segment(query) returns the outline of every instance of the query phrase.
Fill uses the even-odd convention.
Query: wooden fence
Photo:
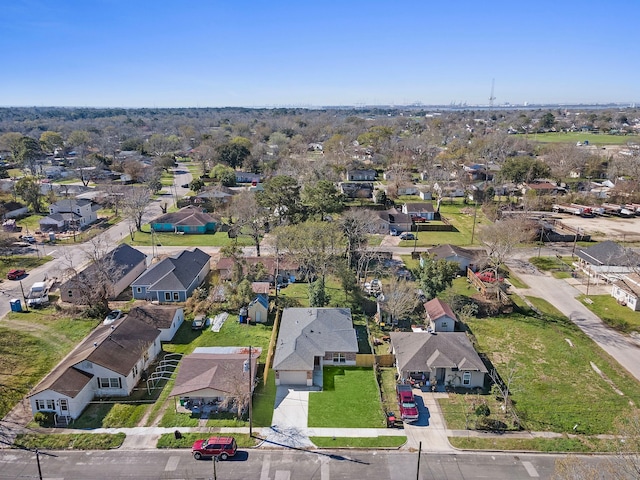
[[[395,363],[395,356],[392,354],[384,354],[380,355],[368,354],[356,354],[356,366],[361,367],[371,367],[375,364],[382,367],[392,367]]]

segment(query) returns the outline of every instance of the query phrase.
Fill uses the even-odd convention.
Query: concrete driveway
[[[271,447],[276,446],[304,448],[314,445],[310,442],[307,432],[309,397],[309,392],[318,388],[312,388],[296,387],[295,389],[291,386],[277,386],[276,397],[271,427],[263,429],[262,433],[266,438],[265,447]]]
[[[418,421],[412,424],[405,424],[404,429],[407,436],[407,443],[404,448],[413,449],[418,449],[421,441],[423,451],[436,452],[450,452],[453,450],[448,441],[447,436],[447,432],[444,418],[437,402],[437,398],[448,398],[448,393],[442,393],[422,392],[421,390],[414,388],[413,392],[419,412],[419,417]]]

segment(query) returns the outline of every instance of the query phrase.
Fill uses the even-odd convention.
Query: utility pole
[[[422,443],[420,440],[419,445],[418,456],[417,469],[416,476],[416,480],[420,480],[420,466],[421,448]]]
[[[252,392],[253,388],[252,367],[252,348],[253,347],[249,346],[249,406],[248,404],[249,412],[249,434],[252,438]]]

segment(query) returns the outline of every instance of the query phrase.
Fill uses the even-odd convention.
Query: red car
[[[491,271],[486,271],[484,272],[480,272],[476,273],[476,276],[482,281],[486,283],[492,283],[496,282],[496,278],[494,273]],[[502,283],[503,281],[504,283],[504,278],[502,277],[498,277],[498,282]]]
[[[237,449],[237,445],[234,437],[209,437],[211,438],[196,441],[192,447],[192,452],[193,456],[197,461],[204,457],[217,457],[221,460],[225,460],[230,457],[235,456]]]
[[[409,385],[399,384],[397,387],[397,396],[399,409],[402,420],[408,423],[414,422],[418,420],[419,414],[412,391],[412,387]]]
[[[11,280],[15,280],[20,278],[26,274],[26,271],[23,269],[11,269],[7,274],[7,278]]]

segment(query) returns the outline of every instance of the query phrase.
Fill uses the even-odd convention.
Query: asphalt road
[[[481,479],[506,480],[529,479],[551,479],[555,461],[563,456],[540,454],[488,453],[428,454],[428,446],[423,446],[418,473],[418,453],[393,450],[366,451],[348,450],[335,451],[271,450],[256,449],[239,451],[236,458],[216,464],[217,478],[228,480],[260,479],[265,480],[315,479],[322,480],[353,479],[387,480],[428,479],[464,480]],[[71,451],[49,452],[40,455],[42,478],[59,480],[114,479],[166,479],[213,479],[213,461],[195,461],[187,450],[130,451],[112,451]],[[35,453],[15,450],[0,450],[0,479],[39,478]],[[604,460],[597,457],[580,457],[593,465]]]

